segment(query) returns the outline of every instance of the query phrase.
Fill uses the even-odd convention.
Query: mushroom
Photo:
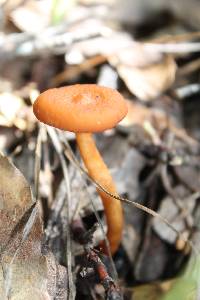
[[[118,122],[126,116],[127,112],[127,106],[125,101],[118,91],[109,88],[100,86],[93,84],[78,84],[59,88],[50,89],[39,95],[33,106],[33,110],[35,115],[41,122],[60,129],[75,132],[80,153],[89,174],[97,183],[105,188],[110,193],[117,195],[117,191],[115,185],[107,167],[97,149],[91,133],[100,132],[115,127]],[[108,229],[106,234],[110,245],[111,253],[114,254],[118,248],[121,240],[123,225],[123,212],[121,202],[113,198],[98,188],[98,192],[103,202]],[[104,253],[107,253],[107,247],[102,243]]]

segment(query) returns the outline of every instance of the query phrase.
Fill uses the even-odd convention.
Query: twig
[[[164,43],[160,44],[156,43],[144,43],[144,46],[147,50],[160,52],[165,53],[184,53],[199,52],[200,50],[200,44],[199,42],[193,43]]]
[[[100,281],[104,288],[106,292],[106,299],[109,300],[122,300],[122,296],[119,289],[116,285],[112,279],[108,274],[105,266],[95,251],[91,249],[87,248],[86,249],[87,257],[88,261],[92,264],[93,267],[96,271],[100,280]]]
[[[86,232],[85,228],[81,220],[81,219],[72,222],[72,231],[74,232],[74,236],[76,240],[77,241],[84,246],[84,250],[87,257],[87,260],[94,269],[98,275],[98,277],[105,290],[106,294],[106,299],[109,300],[122,300],[122,296],[119,288],[110,276],[109,276],[105,266],[101,260],[97,252],[92,249],[91,246],[93,234],[96,228],[95,227],[91,230]]]
[[[175,91],[175,95],[181,100],[183,100],[184,99],[200,92],[200,85],[199,83],[195,83],[193,84],[189,84],[185,86],[177,88]]]
[[[199,70],[200,66],[200,58],[198,58],[194,60],[189,62],[188,63],[183,65],[183,66],[178,68],[177,72],[177,76],[181,76],[180,77],[188,75],[194,72]]]
[[[45,30],[39,35],[35,35],[27,33],[20,33],[10,34],[3,36],[0,42],[1,51],[0,58],[20,56],[27,56],[39,54],[44,53],[53,53],[58,54],[65,53],[67,48],[71,46],[73,43],[88,39],[93,37],[100,36],[104,34],[105,30],[112,32],[112,30],[100,22],[94,25],[93,23],[89,27],[89,22],[93,22],[94,19],[86,18],[82,22],[80,26],[75,31],[70,31],[70,24],[73,26],[73,22],[69,23],[64,22],[59,26],[49,27]],[[68,27],[69,31],[66,32],[66,27]],[[78,21],[81,22],[81,20]]]
[[[53,86],[57,86],[63,82],[65,82],[73,79],[78,77],[79,76],[83,73],[93,68],[106,62],[106,57],[105,57],[101,55],[97,55],[93,57],[85,60],[85,61],[78,65],[74,66],[67,66],[66,70],[55,76],[51,81],[50,85]]]
[[[167,36],[169,35],[160,36],[155,38],[150,41],[153,43],[178,43],[196,39],[200,38],[200,31],[194,31],[196,32],[182,33],[184,34],[173,35]]]

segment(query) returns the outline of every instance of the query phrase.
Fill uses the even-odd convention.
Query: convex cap
[[[60,129],[75,132],[98,132],[115,127],[119,121],[123,119],[127,113],[127,106],[125,101],[119,92],[110,88],[100,86],[93,84],[79,84],[58,88],[50,89],[42,93],[36,100],[33,106],[33,110],[35,115],[41,122]]]

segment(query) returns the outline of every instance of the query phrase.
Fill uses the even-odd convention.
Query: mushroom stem
[[[115,185],[107,167],[102,158],[99,152],[96,147],[95,143],[93,139],[92,134],[88,133],[76,133],[76,137],[80,153],[86,167],[90,176],[98,183],[102,186],[109,192],[115,195],[118,195]],[[121,241],[122,232],[123,228],[123,214],[121,202],[111,197],[104,192],[98,189],[98,192],[102,200],[105,212],[108,230],[107,231],[107,237],[110,245],[111,253],[114,254],[118,248]],[[103,244],[103,249],[104,253],[107,253],[107,249],[104,242]]]

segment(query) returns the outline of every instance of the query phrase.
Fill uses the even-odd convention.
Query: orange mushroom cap
[[[33,106],[33,110],[36,117],[42,122],[57,128],[74,132],[100,132],[114,127],[120,121],[124,118],[127,113],[127,106],[125,101],[119,92],[110,88],[100,86],[93,84],[78,84],[70,86],[50,89],[42,93],[36,100]]]

